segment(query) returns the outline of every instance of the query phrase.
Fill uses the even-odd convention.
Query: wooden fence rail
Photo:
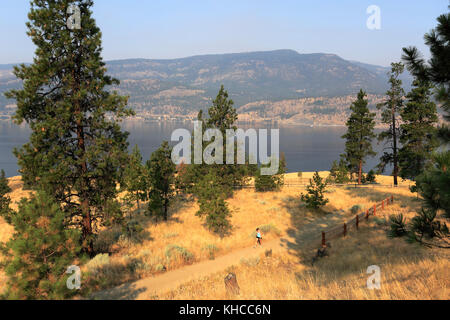
[[[355,228],[357,230],[362,219],[368,220],[371,215],[376,216],[378,211],[381,211],[385,209],[385,207],[393,203],[394,199],[392,194],[390,197],[381,201],[365,211],[358,214],[352,219],[343,223],[343,224],[324,231],[322,231],[321,240],[323,248],[326,246],[326,242],[330,240],[335,239],[342,236],[345,237],[351,229]]]

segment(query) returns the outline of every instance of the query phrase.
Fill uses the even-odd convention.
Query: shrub
[[[397,215],[390,215],[389,219],[390,225],[390,229],[388,233],[389,237],[393,238],[397,237],[401,237],[406,235],[408,231],[407,232],[406,224],[406,220],[403,215],[404,214],[399,214]]]
[[[129,220],[125,225],[122,230],[122,235],[128,240],[132,242],[140,242],[144,239],[145,235],[144,229],[140,223],[136,220]]]
[[[194,255],[185,248],[177,245],[171,244],[166,247],[165,252],[166,257],[170,260],[176,257],[182,258],[183,261],[188,263],[193,261],[194,259]]]
[[[352,209],[351,207],[350,211],[352,214],[356,214],[363,210],[363,206],[359,204],[352,206]]]
[[[409,228],[408,237],[408,241],[413,242],[417,242],[421,243],[425,245],[431,245],[424,242],[424,239],[430,239],[434,238],[441,239],[448,239],[449,235],[449,231],[446,224],[436,219],[436,211],[429,209],[422,208],[420,212],[412,219]]]
[[[70,275],[66,274],[67,267],[78,263],[77,256],[80,251],[80,235],[78,231],[65,227],[66,216],[54,199],[44,192],[38,190],[38,193],[30,199],[22,199],[19,206],[19,210],[11,216],[11,223],[15,230],[14,234],[8,242],[0,245],[1,251],[4,257],[3,265],[8,279],[4,298],[16,300],[35,299],[66,299],[77,293],[68,289],[66,283]]]
[[[115,225],[112,228],[101,231],[94,242],[94,249],[96,253],[110,253],[112,245],[114,245],[119,239],[121,235],[121,231],[122,231],[120,226]]]
[[[215,255],[219,250],[219,248],[214,244],[208,244],[202,249],[208,252],[208,255],[210,260],[214,260],[215,259]]]
[[[310,183],[307,187],[307,194],[301,194],[301,200],[306,203],[308,208],[317,209],[327,204],[329,200],[325,198],[323,194],[327,185],[320,176],[316,170],[312,180],[310,178]]]
[[[155,267],[155,271],[158,272],[162,272],[166,271],[166,267],[162,264],[157,264]]]
[[[340,184],[349,182],[350,181],[349,176],[349,172],[344,160],[342,158],[339,162],[335,161],[337,160],[333,161],[329,176],[327,177],[327,181],[329,182],[336,183]]]
[[[282,153],[279,159],[279,166],[277,174],[271,175],[262,175],[260,170],[258,170],[255,179],[255,191],[260,192],[275,191],[280,189],[284,184],[284,174],[286,170],[286,163],[284,154]],[[269,165],[262,165],[260,169],[264,168],[269,167]]]
[[[141,260],[142,259],[136,258],[131,258],[126,265],[127,268],[130,273],[135,273],[140,270],[142,270],[146,271],[151,270],[151,267],[146,263]]]
[[[89,273],[95,273],[105,266],[110,264],[110,258],[108,254],[98,254],[85,265]]]
[[[376,183],[376,176],[374,170],[370,170],[367,175],[365,179],[367,183]]]

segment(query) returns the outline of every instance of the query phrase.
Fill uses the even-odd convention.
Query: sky
[[[427,58],[429,53],[423,42],[423,35],[436,26],[436,17],[448,11],[449,0],[284,0],[100,0],[96,0],[93,9],[95,19],[103,34],[103,56],[105,60],[136,58],[163,59],[178,58],[203,54],[226,53],[290,49],[303,53],[334,53],[345,59],[385,66],[400,59],[402,47],[413,45],[418,47]],[[25,24],[30,6],[29,0],[0,0],[0,64],[31,62],[34,54],[34,46],[26,34]],[[366,10],[371,4],[380,8],[380,30],[370,30],[366,25],[369,15]]]

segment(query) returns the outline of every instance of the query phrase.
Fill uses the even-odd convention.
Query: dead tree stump
[[[238,285],[236,276],[234,273],[230,273],[224,278],[225,286],[226,290],[228,294],[237,295],[239,295],[240,291],[239,285]]]
[[[311,264],[314,265],[314,263],[318,261],[319,259],[324,257],[329,256],[329,252],[328,250],[331,246],[330,242],[325,245],[322,245],[322,247],[318,249],[316,254],[312,259],[312,260]]]

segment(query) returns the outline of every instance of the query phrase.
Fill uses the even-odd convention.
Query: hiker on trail
[[[256,241],[255,248],[257,245],[261,246],[262,244],[261,245],[262,236],[259,228],[257,228],[256,231]]]

